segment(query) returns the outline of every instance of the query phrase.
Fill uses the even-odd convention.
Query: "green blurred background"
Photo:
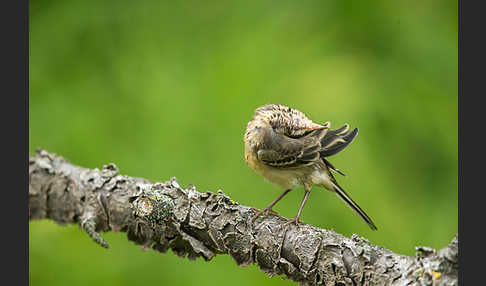
[[[374,220],[380,230],[373,232],[334,194],[315,188],[303,212],[303,221],[350,236],[355,233],[398,253],[415,255],[414,245],[443,248],[458,230],[457,188],[457,68],[457,1],[98,1],[30,1],[30,60],[29,153],[40,147],[61,155],[77,165],[95,169],[114,161],[123,174],[162,182],[175,175],[182,185],[195,184],[199,191],[223,191],[242,204],[263,208],[283,191],[264,181],[245,165],[243,157],[243,132],[256,107],[269,103],[280,103],[299,109],[316,122],[331,121],[334,128],[346,123],[360,128],[359,136],[347,149],[329,160],[348,175],[336,177],[340,183]],[[221,285],[229,282],[233,285],[294,285],[277,277],[269,278],[255,266],[239,269],[229,256],[221,255],[209,262],[181,259],[171,252],[164,254],[143,250],[127,240],[124,233],[103,233],[112,248],[105,250],[94,243],[76,226],[60,226],[46,220],[29,222],[30,285]],[[276,210],[288,218],[295,215],[303,195],[300,187],[277,205]]]

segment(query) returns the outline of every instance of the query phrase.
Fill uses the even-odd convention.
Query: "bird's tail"
[[[333,184],[334,186],[334,190],[342,200],[346,202],[349,207],[365,221],[372,230],[377,230],[377,228],[371,219],[360,207],[357,203],[353,201],[351,197],[336,183],[338,182],[334,182]]]

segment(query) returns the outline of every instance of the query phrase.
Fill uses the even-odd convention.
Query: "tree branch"
[[[29,158],[29,220],[50,218],[60,225],[78,223],[95,242],[108,249],[108,244],[98,232],[115,231],[126,232],[129,240],[163,253],[170,249],[179,256],[193,259],[200,257],[208,261],[218,254],[229,254],[239,266],[245,266],[255,263],[270,276],[285,274],[286,278],[302,284],[349,285],[458,285],[458,239],[457,234],[448,246],[438,252],[428,247],[417,247],[418,253],[415,258],[394,253],[382,247],[370,244],[367,240],[354,234],[349,238],[330,230],[320,229],[307,224],[282,228],[285,219],[274,215],[261,216],[252,224],[251,219],[257,209],[238,204],[218,189],[217,194],[208,192],[200,194],[192,184],[186,189],[180,187],[175,178],[163,183],[152,183],[145,179],[121,175],[114,164],[105,165],[101,170],[84,168],[73,165],[61,157],[39,149],[35,156]]]

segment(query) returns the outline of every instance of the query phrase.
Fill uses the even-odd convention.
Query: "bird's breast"
[[[251,147],[245,144],[245,160],[248,166],[261,176],[266,180],[279,186],[288,189],[294,188],[297,186],[302,184],[302,174],[300,170],[284,169],[272,167],[265,164],[259,160],[254,152]]]

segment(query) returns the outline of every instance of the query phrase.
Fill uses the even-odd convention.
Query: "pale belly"
[[[333,190],[332,182],[327,171],[317,165],[313,166],[308,166],[296,169],[285,169],[272,167],[264,164],[256,158],[256,156],[246,148],[245,153],[245,160],[248,166],[265,179],[270,182],[286,189],[291,189],[304,184],[304,182],[310,185],[315,185],[324,187],[329,190]]]
[[[291,170],[283,170],[263,165],[261,168],[256,168],[255,171],[259,174],[266,180],[270,182],[286,189],[292,189],[298,186],[303,184],[303,181],[299,172]]]

